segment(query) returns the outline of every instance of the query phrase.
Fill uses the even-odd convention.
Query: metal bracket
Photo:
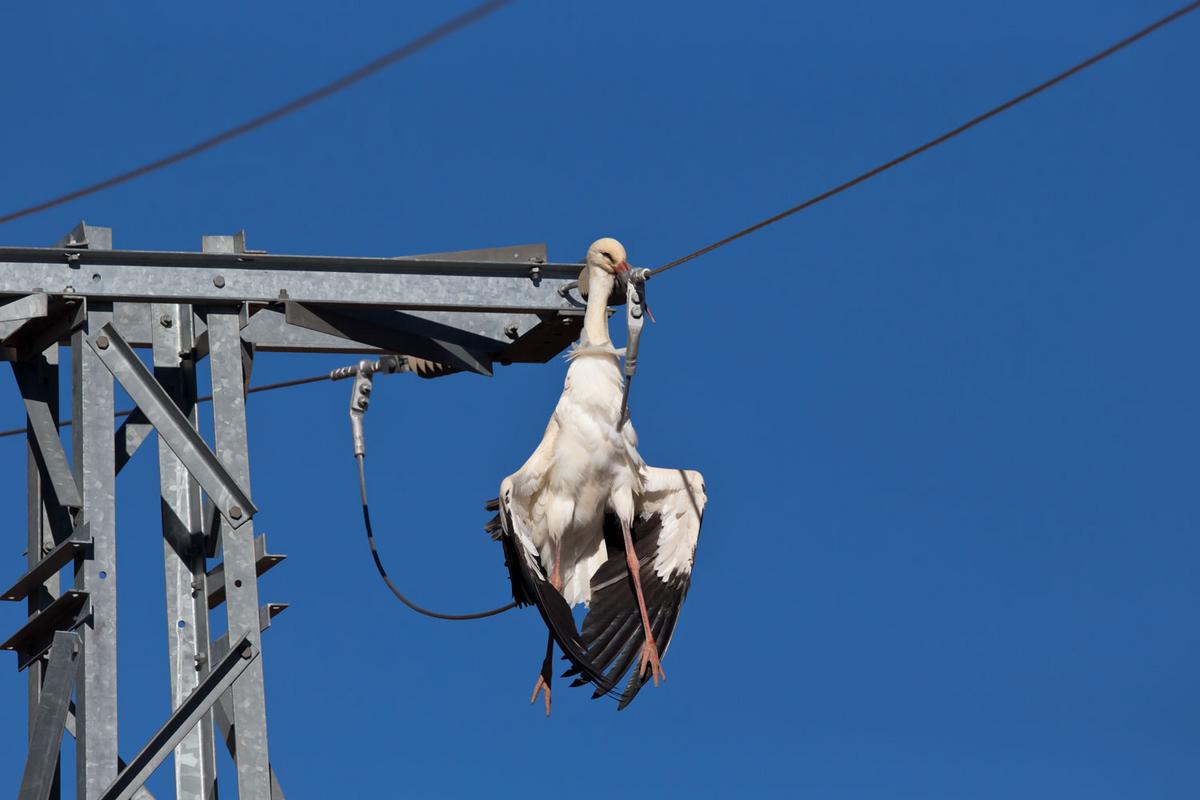
[[[224,570],[224,563],[219,563],[207,572],[207,604],[209,609],[215,608],[225,601],[226,593]],[[265,533],[257,536],[254,541],[256,576],[261,576],[288,557],[284,555],[267,553]]]
[[[379,347],[387,352],[410,355],[456,366],[462,369],[490,377],[492,373],[492,360],[488,354],[496,344],[482,336],[462,331],[424,318],[398,311],[362,308],[349,311],[335,307],[289,301],[285,305],[285,318],[289,324]]]
[[[0,596],[0,600],[18,601],[28,596],[56,572],[82,554],[93,544],[87,523],[83,523],[20,578],[6,591]]]
[[[18,671],[22,670],[50,648],[56,632],[64,630],[71,630],[79,626],[90,614],[87,592],[70,590],[64,593],[36,615],[30,618],[16,633],[0,646],[0,650],[14,650],[18,657]]]
[[[37,315],[20,322],[6,323],[3,333],[4,345],[0,350],[0,357],[5,360],[24,361],[35,357],[52,345],[64,339],[83,324],[85,318],[86,302],[81,298],[72,298],[61,296],[48,296],[47,300],[46,313]]]
[[[47,397],[45,387],[39,384],[35,367],[30,362],[13,362],[13,371],[23,398],[30,426],[37,444],[36,455],[50,480],[58,505],[70,508],[80,508],[82,504],[81,494],[67,457],[59,435],[59,429],[50,410],[51,398]]]

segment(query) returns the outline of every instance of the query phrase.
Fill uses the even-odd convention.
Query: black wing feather
[[[548,629],[575,673],[596,686],[598,691],[604,694],[614,693],[616,685],[592,666],[574,620],[570,607],[560,593],[543,577],[547,571],[536,554],[531,556],[513,537],[505,533],[499,515],[484,527],[501,541],[513,589],[514,600],[519,605],[536,605]],[[498,509],[500,514],[508,513],[497,498],[486,505],[488,510]],[[507,529],[512,530],[511,519]]]
[[[639,660],[644,637],[635,590],[629,577],[623,547],[615,551],[610,547],[610,556],[592,578],[590,608],[583,624],[582,639],[585,650],[591,657],[591,667],[604,673],[605,683],[615,686],[624,674]],[[677,624],[679,612],[689,589],[690,575],[675,574],[665,581],[655,572],[654,562],[662,529],[662,518],[656,513],[636,518],[631,534],[639,564],[639,576],[651,623],[651,631],[661,656],[665,654]],[[636,696],[649,677],[640,675],[635,668],[621,694],[618,709],[624,709]],[[612,526],[620,533],[619,523],[614,515],[607,515],[605,522],[606,541],[610,541]],[[594,697],[612,693],[597,691]],[[585,682],[581,676],[573,685]]]

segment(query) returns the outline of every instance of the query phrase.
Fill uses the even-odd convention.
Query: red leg
[[[656,643],[653,637],[640,579],[640,568],[628,523],[622,519],[621,521],[627,564],[635,590],[639,606],[645,637],[639,668],[639,675],[644,675],[649,666],[655,686],[666,677],[661,665]]]
[[[561,539],[554,543],[554,563],[550,579],[552,586],[561,593],[563,585],[561,574]]]

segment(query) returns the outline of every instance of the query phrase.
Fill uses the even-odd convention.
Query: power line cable
[[[786,210],[680,258],[651,270],[652,276],[693,260],[832,197],[920,154],[1031,98],[1188,14],[1200,8],[1200,0],[1196,0],[1123,39],[1100,52],[1002,104],[935,138],[871,170]],[[311,102],[335,91],[355,81],[411,53],[497,9],[512,0],[496,0],[482,5],[462,16],[454,19],[412,43],[323,88],[294,102]],[[327,373],[313,376],[249,388],[247,394],[321,381],[331,378]],[[26,427],[0,431],[0,438],[26,433]],[[115,413],[116,418],[134,413],[131,408]],[[36,212],[39,208],[17,212],[17,216]],[[71,420],[60,422],[60,427],[71,426]],[[0,219],[0,223],[16,217],[10,215]],[[198,398],[200,402],[211,400],[209,396]],[[83,192],[100,191],[94,187]],[[267,115],[257,124],[265,124]]]
[[[245,393],[250,394],[303,385],[332,379],[328,372],[323,374],[271,383],[248,388]],[[0,438],[16,436],[27,433],[27,427],[21,427],[0,431]],[[114,419],[128,416],[134,413],[137,409],[123,409],[114,413]],[[213,399],[211,395],[205,395],[197,398],[197,402],[209,402]],[[72,420],[68,419],[59,423],[60,428],[72,426]]]
[[[501,614],[517,607],[515,601],[486,611],[464,614],[450,614],[434,611],[417,604],[401,592],[389,577],[383,564],[377,548],[371,521],[367,496],[364,461],[364,454],[356,453],[362,510],[366,534],[370,549],[377,571],[394,596],[410,609],[422,615],[440,620],[463,621],[487,618]]]
[[[182,161],[273,122],[333,95],[374,74],[425,49],[454,33],[480,20],[512,2],[512,0],[488,0],[400,47],[337,79],[296,99],[243,123],[219,133],[187,148],[99,182],[34,205],[0,216],[0,224],[31,215],[110,188]]]
[[[1197,0],[1173,12],[1066,70],[980,115],[929,141],[848,181],[840,184],[799,204],[675,260],[651,270],[649,275],[655,275],[684,264],[815,205],[909,160],[1026,101],[1190,13],[1200,7],[1200,0]]]

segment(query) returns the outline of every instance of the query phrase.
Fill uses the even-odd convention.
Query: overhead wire
[[[183,160],[323,99],[507,5],[512,0],[490,0],[455,18],[404,46],[333,82],[278,108],[184,150],[102,182],[37,205],[0,217],[0,224],[97,192]],[[1199,8],[1200,0],[1195,0],[1060,73],[950,130],[872,169],[783,211],[650,271],[648,275],[656,275],[696,259],[835,196],[952,139],[1060,83]],[[389,578],[377,550],[368,507],[363,456],[358,454],[357,459],[364,524],[373,559],[380,576],[398,599],[417,613],[442,620],[469,620],[491,617],[515,608],[515,603],[472,614],[445,614],[422,607],[403,594]],[[327,373],[249,388],[247,394],[307,384],[330,379],[331,375]],[[24,427],[0,432],[0,437],[14,436],[27,431]],[[130,409],[117,412],[114,417],[126,416],[134,412]],[[211,395],[197,399],[201,402],[211,400]],[[72,423],[68,420],[59,424],[64,427]]]
[[[295,99],[249,120],[205,139],[193,145],[115,176],[36,204],[0,216],[0,225],[34,214],[113,187],[180,162],[291,114],[339,92],[388,67],[413,55],[510,4],[514,0],[489,0],[439,25],[426,33],[341,77]]]
[[[1097,53],[1020,94],[944,133],[872,169],[785,210],[679,258],[651,270],[649,275],[656,275],[689,262],[833,197],[962,134],[982,123],[1022,103],[1103,60],[1188,14],[1200,8],[1200,0],[1195,0]]]
[[[434,611],[417,604],[400,591],[388,575],[377,549],[368,505],[364,461],[364,454],[356,453],[362,511],[366,534],[372,556],[379,575],[396,598],[413,611],[422,615],[440,620],[457,621],[475,620],[495,616],[516,608],[516,603],[512,602],[486,611],[462,614],[450,614]]]
[[[251,394],[304,385],[332,379],[328,372],[323,374],[265,384],[247,388],[246,393]],[[0,431],[0,438],[15,436],[29,432],[27,427],[20,427]],[[121,409],[114,413],[114,419],[128,416],[134,413],[136,409]],[[210,402],[212,398],[211,394],[197,397],[197,402]],[[71,419],[60,421],[59,428],[68,427],[73,424]]]

